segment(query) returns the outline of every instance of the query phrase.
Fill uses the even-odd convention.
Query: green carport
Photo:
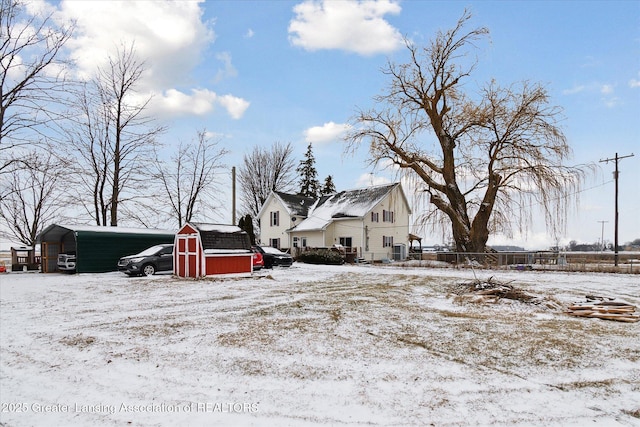
[[[76,273],[89,273],[117,271],[117,264],[120,257],[138,253],[147,248],[159,244],[170,244],[174,242],[175,232],[167,230],[148,229],[144,228],[110,227],[83,225],[64,225],[52,224],[44,229],[37,237],[41,247],[42,272],[58,272],[57,259],[59,254],[72,253],[76,254]]]

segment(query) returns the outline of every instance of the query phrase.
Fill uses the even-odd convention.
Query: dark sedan
[[[293,258],[292,256],[277,249],[272,247],[266,246],[255,246],[255,249],[262,254],[264,262],[264,268],[283,267],[290,267],[293,263]]]

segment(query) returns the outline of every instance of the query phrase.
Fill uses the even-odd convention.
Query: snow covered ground
[[[119,273],[67,275],[58,274],[12,273],[0,276],[0,422],[1,426],[190,426],[209,425],[238,426],[425,426],[491,425],[498,426],[640,426],[640,324],[571,317],[562,312],[568,304],[592,294],[618,298],[640,307],[640,276],[628,275],[506,271],[500,272],[384,266],[315,266],[296,263],[293,267],[260,273],[251,278],[183,280],[160,274],[150,278],[129,278]],[[507,300],[491,304],[474,302],[451,293],[456,284],[472,281],[475,276],[508,282],[537,297],[537,305]]]

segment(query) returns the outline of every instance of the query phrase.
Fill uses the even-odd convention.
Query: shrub
[[[322,264],[339,265],[344,263],[344,260],[340,254],[336,252],[327,250],[311,250],[313,251],[302,252],[298,257],[298,261],[311,264]]]

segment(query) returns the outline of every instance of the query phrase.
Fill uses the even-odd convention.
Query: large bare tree
[[[9,176],[10,178],[2,181],[3,192],[6,196],[0,200],[0,219],[6,230],[6,237],[11,241],[19,242],[28,246],[35,246],[37,234],[49,223],[57,219],[59,212],[63,209],[62,192],[64,177],[63,172],[66,166],[44,150],[32,150],[23,157],[21,168],[14,170]]]
[[[210,133],[204,130],[199,130],[196,140],[188,144],[180,143],[176,150],[170,157],[169,161],[163,161],[158,154],[152,168],[154,180],[159,186],[158,194],[154,199],[153,206],[149,206],[149,211],[156,211],[162,218],[171,217],[173,226],[178,227],[198,216],[203,220],[211,218],[211,214],[220,208],[216,176],[224,167],[223,160],[228,151],[220,146],[220,140],[212,138]]]
[[[134,46],[120,48],[115,57],[110,57],[107,66],[99,68],[96,78],[86,84],[77,97],[77,112],[75,124],[68,129],[68,148],[78,160],[76,170],[68,177],[75,180],[80,189],[78,201],[98,225],[117,226],[122,203],[142,195],[140,189],[145,187],[142,183],[146,177],[144,164],[152,162],[158,135],[164,131],[163,127],[156,126],[154,120],[145,114],[150,98],[139,99],[136,92],[144,71],[144,64],[136,58]]]
[[[527,82],[501,87],[493,80],[474,94],[468,94],[469,77],[478,62],[469,55],[476,42],[488,35],[487,28],[464,29],[472,15],[466,11],[453,29],[439,33],[427,47],[420,48],[406,41],[410,60],[403,64],[388,63],[384,71],[391,81],[388,89],[376,99],[378,107],[357,113],[352,131],[346,139],[353,150],[363,142],[369,143],[370,160],[375,164],[389,162],[417,181],[420,192],[429,197],[430,207],[421,218],[434,224],[449,222],[457,252],[483,252],[491,232],[509,233],[516,227],[527,227],[534,205],[541,207],[548,225],[554,231],[563,226],[568,201],[580,185],[583,170],[565,165],[571,150],[560,127],[561,109],[550,104],[549,94],[543,86]]]
[[[17,0],[0,0],[0,102],[0,173],[10,171],[12,165],[20,162],[21,149],[37,144],[43,137],[43,129],[56,121],[61,99],[65,99],[66,80],[65,65],[61,52],[65,44],[72,35],[73,25],[58,26],[49,15],[31,15],[27,13],[24,2]]]
[[[293,148],[291,143],[285,143],[276,142],[270,148],[254,147],[252,151],[244,156],[242,165],[239,170],[240,199],[246,212],[255,219],[262,206],[272,191],[291,191],[296,178],[294,174],[296,166],[293,156]]]

